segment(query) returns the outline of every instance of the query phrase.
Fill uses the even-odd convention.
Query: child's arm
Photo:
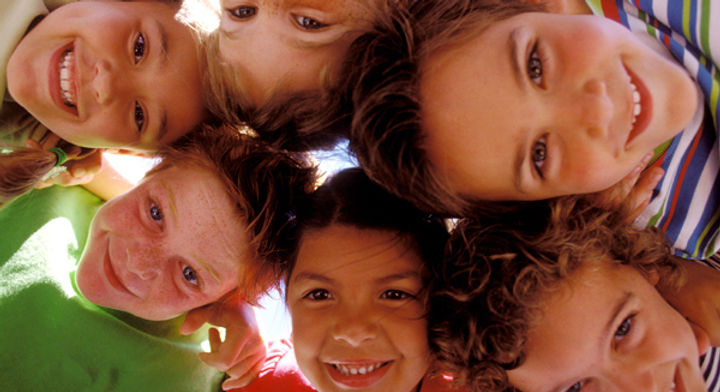
[[[682,315],[706,331],[713,346],[720,346],[720,270],[702,264],[698,262],[678,258],[686,273],[686,278],[678,290],[665,286],[661,282],[656,286],[667,302],[677,309]]]
[[[221,340],[218,329],[214,328],[209,329],[209,337],[211,352],[199,354],[200,359],[207,364],[225,372],[229,378],[222,383],[223,390],[244,387],[256,378],[265,361],[266,349],[260,334],[252,307],[244,301],[236,291],[214,303],[188,312],[180,331],[184,334],[192,333],[206,322],[226,329],[225,340]]]

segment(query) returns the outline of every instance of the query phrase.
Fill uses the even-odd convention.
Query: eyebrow
[[[524,170],[527,153],[527,141],[524,136],[519,142],[516,149],[515,154],[513,176],[513,180],[515,188],[521,193],[527,193],[523,186]]]
[[[518,36],[521,31],[521,27],[517,27],[511,31],[508,35],[507,47],[509,48],[509,62],[511,66],[513,76],[518,88],[524,91],[525,87],[524,80],[519,54],[520,53]],[[523,168],[525,164],[527,153],[527,141],[524,137],[517,146],[515,153],[514,166],[514,175],[513,180],[515,188],[521,193],[527,193],[523,186]]]
[[[309,280],[313,280],[323,282],[329,284],[335,283],[336,282],[332,279],[320,274],[309,272],[300,272],[294,276],[291,280],[294,281]]]
[[[384,284],[396,281],[403,280],[407,279],[420,278],[420,274],[416,271],[411,270],[407,270],[402,272],[396,273],[376,279],[375,282],[377,284]]]
[[[155,68],[160,71],[166,67],[169,60],[168,37],[167,33],[164,27],[160,22],[156,20],[155,24],[160,40],[160,52],[158,56],[158,61]],[[158,143],[168,134],[167,117],[167,109],[161,106],[159,116],[160,120],[156,139]]]

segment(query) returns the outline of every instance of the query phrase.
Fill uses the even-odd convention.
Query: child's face
[[[647,153],[679,132],[691,119],[697,104],[696,88],[687,73],[673,60],[658,52],[621,25],[608,19],[589,15],[564,15],[544,13],[525,13],[492,24],[474,38],[430,57],[424,65],[421,86],[422,107],[427,151],[432,164],[455,191],[467,196],[488,200],[535,200],[570,194],[590,193],[608,188],[629,173]]]
[[[151,151],[161,142],[171,142],[186,133],[202,120],[204,110],[201,98],[201,83],[194,40],[189,29],[174,19],[174,7],[157,2],[76,2],[59,8],[49,14],[23,38],[11,55],[7,70],[8,88],[11,96],[37,119],[62,138],[75,144],[88,147],[119,147]]]
[[[365,230],[343,225],[335,225],[304,234],[294,270],[288,284],[287,300],[293,326],[293,336],[297,361],[304,375],[322,392],[348,390],[409,392],[421,381],[429,365],[429,353],[424,306],[417,297],[422,288],[422,263],[419,254],[393,232],[374,230]]]
[[[698,363],[699,356],[697,342],[688,322],[662,298],[653,285],[634,268],[627,266],[616,266],[601,262],[583,267],[571,275],[561,289],[548,295],[540,316],[531,323],[525,346],[526,360],[519,368],[509,371],[509,382],[523,391],[680,391],[697,392],[706,391]]]
[[[260,106],[274,91],[285,92],[319,89],[327,72],[338,68],[344,54],[358,30],[370,25],[368,8],[380,0],[222,0],[221,34],[219,38],[219,46],[222,57],[232,64],[244,85],[251,102]]]
[[[89,239],[77,271],[76,278],[79,289],[88,300],[102,306],[121,310],[146,319],[155,320],[168,319],[200,306],[213,302],[237,286],[246,260],[247,243],[243,221],[216,175],[207,169],[170,167],[150,175],[131,191],[107,202],[97,213],[92,223]]]

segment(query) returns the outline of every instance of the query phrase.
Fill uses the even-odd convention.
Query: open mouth
[[[59,87],[61,96],[63,103],[72,108],[76,108],[76,91],[74,82],[75,70],[74,63],[75,65],[75,59],[73,49],[69,48],[64,51],[61,55],[58,64]]]
[[[328,369],[331,377],[336,383],[346,387],[355,388],[366,388],[380,381],[390,368],[390,364],[394,361],[378,361],[376,362],[341,362],[325,363]]]
[[[631,119],[630,130],[625,145],[629,145],[635,138],[646,130],[650,119],[651,109],[651,101],[649,98],[649,92],[646,87],[638,77],[630,70],[626,67],[626,71],[630,78],[629,82],[631,98]]]

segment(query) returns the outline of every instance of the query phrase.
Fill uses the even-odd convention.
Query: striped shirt
[[[607,17],[619,22],[632,31],[647,34],[660,41],[685,68],[697,83],[701,104],[689,125],[675,137],[656,149],[656,159],[652,165],[662,167],[665,171],[665,176],[657,186],[651,203],[635,223],[641,226],[656,226],[662,228],[673,245],[677,255],[684,258],[705,259],[720,250],[720,153],[717,136],[718,130],[720,79],[716,60],[720,54],[720,4],[715,0],[715,8],[710,7],[712,0],[586,0],[595,14]]]

